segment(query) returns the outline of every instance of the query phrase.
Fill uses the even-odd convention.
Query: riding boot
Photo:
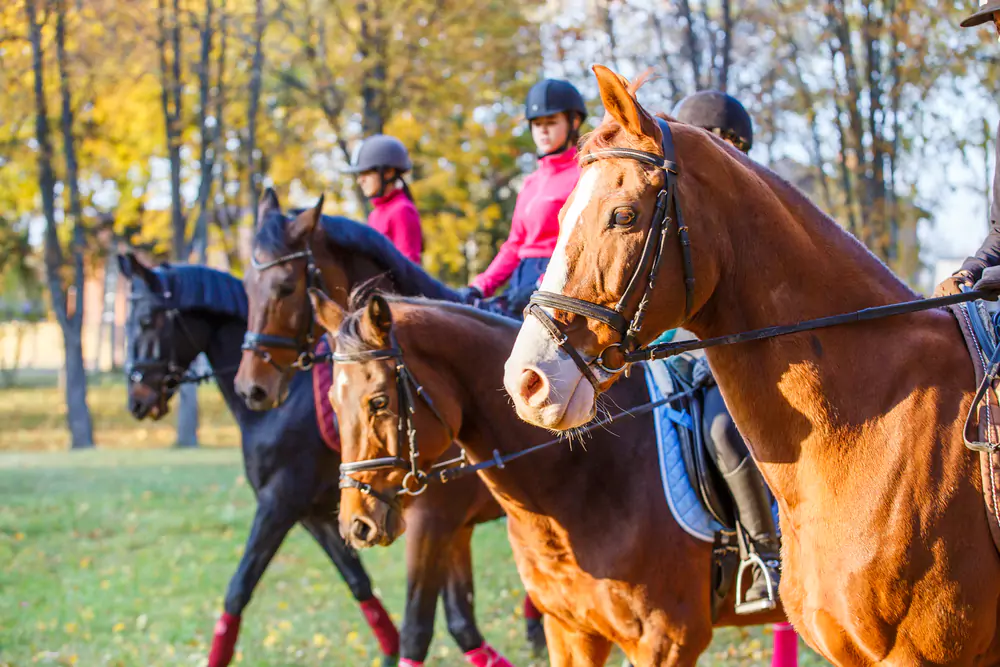
[[[724,476],[734,499],[741,524],[749,541],[749,550],[763,562],[764,570],[757,562],[752,566],[753,576],[752,584],[735,611],[739,614],[749,614],[774,609],[777,603],[780,574],[780,543],[771,507],[771,495],[752,458],[746,457],[737,468]],[[771,595],[768,586],[769,580],[771,585]]]

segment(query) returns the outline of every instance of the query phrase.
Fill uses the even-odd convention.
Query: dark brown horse
[[[562,443],[482,474],[487,485],[507,513],[509,535],[519,572],[532,598],[546,614],[545,630],[552,666],[604,665],[613,644],[620,646],[635,665],[694,665],[711,640],[711,545],[689,536],[671,516],[662,490],[652,417],[648,413],[614,423],[573,447]],[[417,467],[425,471],[451,447],[453,434],[474,463],[517,452],[550,439],[550,433],[517,420],[500,385],[503,363],[517,333],[517,322],[456,304],[374,295],[365,307],[348,315],[340,306],[315,291],[317,316],[336,339],[337,359],[330,396],[341,421],[344,463],[396,456],[409,465],[409,443],[399,441],[399,415],[409,414],[416,433]],[[341,531],[357,548],[392,543],[409,523],[388,500],[403,482],[404,470],[385,468],[351,474],[359,483],[371,485],[368,493],[345,487],[340,505]],[[609,402],[624,410],[650,401],[643,376],[639,373],[612,389]],[[717,625],[748,625],[784,618],[780,611],[750,617],[733,615],[731,599]],[[414,381],[408,399],[400,397],[397,365]],[[372,355],[371,351],[390,351],[398,356]]]
[[[1000,560],[991,538],[983,501],[979,457],[963,447],[962,427],[975,387],[973,370],[956,321],[940,310],[708,350],[708,357],[731,412],[779,503],[783,536],[782,599],[797,630],[815,648],[838,665],[1000,665],[997,616],[1000,599]],[[915,295],[857,241],[786,182],[705,132],[670,122],[677,165],[673,194],[690,238],[690,269],[686,271],[676,212],[672,209],[645,323],[635,342],[644,346],[666,329],[683,326],[703,339],[914,299]],[[615,150],[622,148],[662,157],[660,128],[634,98],[636,88],[604,67],[595,67],[607,116],[587,140],[581,155],[595,154],[565,210],[556,254],[541,289],[612,309],[635,274],[644,288],[652,263],[640,261],[659,193],[667,187],[668,172]],[[585,422],[594,409],[595,390],[565,350],[571,345],[585,364],[622,340],[618,330],[567,309],[546,309],[568,339],[561,348],[539,318],[526,320],[507,363],[505,384],[522,418],[561,430]],[[622,304],[625,319],[635,315],[643,288]],[[602,391],[620,375],[599,371],[596,384]]]
[[[406,293],[456,298],[454,292],[435,280],[405,258],[377,231],[347,219],[320,215],[321,204],[290,219],[282,214],[275,193],[269,189],[262,198],[253,252],[254,260],[244,279],[249,302],[248,335],[235,386],[251,410],[267,410],[283,402],[304,354],[308,355],[322,330],[314,321],[306,288],[320,285],[343,304],[356,286],[380,279]],[[503,511],[478,479],[466,478],[448,490],[432,489],[415,500],[408,513],[408,520],[417,530],[407,544],[409,592],[401,633],[401,659],[423,662],[432,637],[437,599],[443,593],[449,631],[465,653],[475,652],[486,644],[475,622],[470,544],[473,525],[501,517]],[[529,638],[537,645],[543,638],[535,607],[526,599],[525,607]]]

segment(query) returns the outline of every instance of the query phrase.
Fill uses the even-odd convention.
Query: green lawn
[[[168,424],[138,426],[125,413],[122,385],[104,382],[91,392],[99,445],[111,448],[80,452],[52,451],[60,434],[59,394],[52,388],[0,390],[0,476],[0,666],[59,665],[144,667],[148,666],[203,665],[227,584],[240,556],[254,506],[235,444],[236,433],[213,386],[202,390],[203,417],[215,446],[194,450],[165,449],[173,434]],[[245,613],[236,664],[258,666],[369,665],[376,653],[375,643],[345,585],[304,530],[296,529],[277,555]],[[546,664],[532,659],[522,639],[521,592],[502,521],[477,528],[474,545],[478,619],[484,635],[519,667]],[[769,665],[769,629],[749,631],[721,630],[701,665]],[[402,544],[364,552],[363,559],[385,604],[398,621],[406,588]],[[466,664],[440,621],[428,665],[455,667]],[[812,656],[802,661],[804,667],[826,664]],[[609,664],[622,664],[619,655]]]

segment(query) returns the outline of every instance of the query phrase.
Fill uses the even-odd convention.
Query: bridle
[[[136,384],[144,384],[156,390],[159,395],[162,408],[181,384],[200,383],[215,377],[219,373],[235,369],[210,370],[209,372],[200,374],[190,372],[187,367],[179,363],[176,352],[176,345],[171,344],[168,358],[164,359],[161,355],[160,337],[173,341],[175,335],[174,330],[179,330],[193,347],[201,352],[183,318],[182,313],[178,308],[166,307],[166,300],[170,299],[171,294],[168,290],[162,297],[157,295],[149,296],[129,295],[129,301],[136,302],[148,299],[154,302],[151,311],[163,311],[166,319],[165,331],[159,332],[152,357],[134,357],[127,362],[125,370],[127,379]],[[156,372],[161,376],[157,387],[145,382],[147,373]]]
[[[571,358],[599,394],[600,383],[591,366],[611,375],[626,369],[630,363],[627,359],[618,366],[609,366],[608,353],[618,351],[623,359],[638,348],[638,340],[659,270],[667,240],[671,237],[675,226],[682,255],[685,290],[685,319],[689,316],[693,308],[695,278],[692,264],[689,235],[676,198],[678,170],[671,132],[666,122],[659,122],[663,138],[661,144],[663,155],[627,148],[613,148],[591,152],[581,158],[581,168],[605,159],[630,159],[663,171],[666,179],[665,187],[657,194],[655,207],[639,261],[622,295],[613,308],[550,291],[538,291],[533,294],[525,311],[536,318],[560,347]],[[545,311],[546,307],[560,310],[604,323],[619,335],[619,341],[610,345],[588,363],[571,344],[554,319]],[[633,315],[629,320],[624,313],[644,282],[645,286]]]
[[[284,374],[290,370],[310,370],[316,362],[327,360],[317,358],[315,351],[316,339],[313,334],[314,322],[314,314],[311,300],[307,296],[306,301],[307,314],[303,320],[303,328],[295,337],[279,336],[247,330],[241,349],[251,352],[273,367],[280,373]],[[307,245],[305,250],[291,253],[261,264],[251,252],[251,265],[256,271],[260,272],[301,259],[305,260],[306,289],[315,288],[325,292],[321,272],[316,263],[311,247]],[[296,360],[286,367],[279,365],[266,348],[291,349],[298,353]]]
[[[383,502],[395,509],[400,509],[398,495],[420,496],[427,488],[430,474],[464,464],[466,459],[464,449],[460,456],[452,460],[435,463],[427,473],[418,468],[420,454],[416,430],[413,420],[416,413],[417,399],[422,400],[446,431],[450,442],[456,442],[455,434],[424,388],[417,381],[404,362],[401,349],[397,343],[394,333],[390,333],[390,344],[388,348],[347,353],[334,352],[331,360],[337,364],[359,364],[380,361],[392,361],[394,365],[398,407],[397,424],[397,443],[408,442],[409,461],[398,454],[361,461],[340,464],[340,489],[354,488]],[[371,485],[355,479],[351,474],[397,468],[406,472],[401,484],[390,494],[377,491]]]

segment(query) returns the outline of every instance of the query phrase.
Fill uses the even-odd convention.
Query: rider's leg
[[[710,437],[706,439],[734,499],[740,522],[747,534],[754,550],[767,566],[772,582],[776,587],[780,574],[780,544],[774,519],[771,509],[771,495],[725,405],[718,387],[713,385],[706,391],[704,410],[704,427]],[[755,567],[753,583],[745,598],[745,603],[768,600],[766,579]]]

